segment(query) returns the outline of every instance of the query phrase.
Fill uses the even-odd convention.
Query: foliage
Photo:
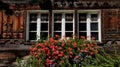
[[[120,58],[119,57],[115,58],[106,53],[105,52],[103,49],[99,49],[96,42],[95,42],[94,38],[90,41],[86,40],[85,37],[77,38],[78,37],[71,38],[67,39],[69,38],[63,37],[61,40],[57,34],[55,38],[49,38],[45,40],[39,40],[39,42],[36,42],[36,44],[34,46],[30,47],[30,53],[31,57],[28,59],[22,64],[21,63],[17,66],[22,67],[115,67],[119,66],[120,62]]]

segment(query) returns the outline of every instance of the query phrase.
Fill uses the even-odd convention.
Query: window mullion
[[[73,13],[73,35],[75,35],[75,13]]]
[[[98,16],[98,28],[99,34],[98,32],[99,41],[101,41],[101,18],[100,20],[101,16],[101,13],[99,13]]]
[[[40,17],[41,19],[40,13],[38,13],[37,22],[37,40],[40,39],[40,34],[41,26],[40,28],[41,24],[41,20]]]
[[[91,27],[90,24],[91,21],[90,20],[91,16],[90,18],[90,13],[88,13],[87,16],[87,40],[90,40],[91,39],[91,35],[89,34],[91,34],[90,27]]]
[[[66,36],[65,35],[65,13],[63,13],[62,16],[62,32],[61,30],[62,34],[62,37]]]

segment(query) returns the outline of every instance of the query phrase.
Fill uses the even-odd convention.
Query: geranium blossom
[[[95,42],[94,44],[93,40],[92,43],[87,41],[86,41],[85,37],[81,36],[81,39],[75,38],[76,37],[67,39],[67,37],[63,37],[61,40],[58,35],[56,35],[57,39],[57,40],[53,38],[49,38],[45,40],[41,43],[37,43],[35,46],[31,47],[30,46],[31,55],[33,56],[37,59],[45,60],[45,62],[39,61],[40,62],[46,65],[43,66],[51,67],[49,66],[61,65],[65,63],[63,62],[67,62],[71,64],[72,62],[76,62],[83,61],[84,59],[84,57],[88,56],[92,56],[96,53],[98,53],[98,51],[95,47],[97,46]]]

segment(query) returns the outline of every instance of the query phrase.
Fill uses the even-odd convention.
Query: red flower
[[[54,42],[56,41],[52,38],[49,38],[50,43]]]
[[[62,47],[59,47],[58,50],[62,50]]]
[[[62,43],[61,47],[62,45],[62,47],[65,46],[65,43]]]
[[[68,53],[71,55],[73,55],[73,52],[71,51]]]
[[[59,53],[59,51],[55,50],[53,53],[53,55],[55,55]]]
[[[29,47],[29,50],[32,51],[34,49],[31,47]]]
[[[72,48],[69,47],[68,50],[71,51],[72,51]]]
[[[77,46],[76,42],[74,42],[73,45],[74,48],[78,47]]]
[[[79,52],[80,50],[80,48],[76,48],[78,49]]]
[[[58,54],[59,57],[62,57],[63,55],[63,53]]]
[[[58,46],[55,46],[56,49],[58,49]]]
[[[37,49],[35,46],[32,50],[32,51],[36,51]]]
[[[75,59],[78,59],[79,58],[78,54],[76,57],[75,55]]]
[[[51,60],[47,58],[46,61],[46,65],[51,65],[52,64],[52,60]]]
[[[88,47],[92,46],[90,45],[92,44],[87,44]]]

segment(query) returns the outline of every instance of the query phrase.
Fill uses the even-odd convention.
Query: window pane
[[[65,36],[66,34],[66,37],[72,37],[73,36],[73,32],[66,32]]]
[[[65,30],[68,31],[73,31],[73,23],[66,23],[65,26]]]
[[[86,21],[87,17],[87,14],[85,13],[80,13],[79,16],[79,21]]]
[[[98,17],[98,15],[96,14],[91,14],[91,21],[97,21]]]
[[[48,32],[41,32],[41,38],[45,39],[46,38],[48,37]]]
[[[37,23],[30,23],[29,28],[30,31],[36,31],[37,29]]]
[[[79,31],[86,31],[86,23],[79,23]]]
[[[41,23],[41,31],[48,31],[48,23]]]
[[[35,40],[36,38],[36,32],[30,32],[29,35],[29,39],[31,40]]]
[[[55,35],[59,35],[61,38],[61,32],[54,32],[54,38],[55,36]]]
[[[73,19],[73,14],[66,14],[65,16],[65,20],[68,21],[72,21]]]
[[[57,13],[55,14],[54,15],[54,21],[61,21],[62,19],[62,14]]]
[[[54,23],[54,31],[61,31],[61,23]]]
[[[37,14],[30,14],[30,21],[37,21]]]
[[[98,39],[98,32],[91,32],[91,35],[93,38],[94,36],[97,41]]]
[[[48,21],[48,14],[41,14],[41,21]]]
[[[97,31],[98,29],[98,23],[91,23],[91,31]]]
[[[85,32],[79,32],[79,36],[84,36],[86,39],[87,33]]]

